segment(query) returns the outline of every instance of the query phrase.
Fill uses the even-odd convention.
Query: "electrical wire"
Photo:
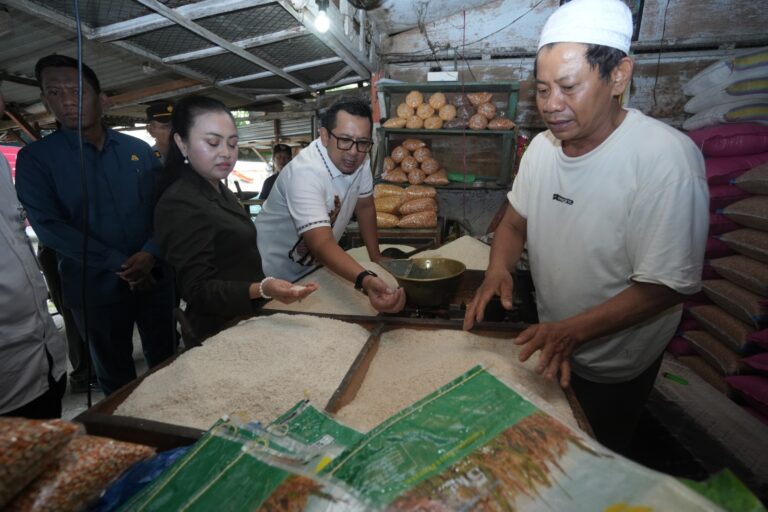
[[[421,4],[417,9],[417,25],[421,34],[423,35],[432,54],[434,60],[438,68],[441,68],[437,53],[436,48],[429,37],[426,26],[425,20],[429,6],[429,1],[428,1]]]
[[[91,381],[93,372],[90,354],[90,345],[87,300],[87,281],[86,277],[87,269],[88,240],[89,226],[89,201],[83,139],[83,92],[82,53],[82,32],[79,8],[79,0],[73,0],[77,36],[76,37],[78,70],[77,85],[77,128],[82,202],[83,206],[82,239],[81,284],[81,295],[83,318],[83,329],[82,336],[89,355],[87,367],[87,407],[91,409],[92,403]]]
[[[468,43],[463,43],[463,45],[472,45],[484,40],[508,28],[527,15],[537,8],[541,4],[545,1],[544,0],[540,0],[531,7],[524,13],[513,20],[511,22],[495,31],[488,34],[480,38],[475,40]]]
[[[664,11],[663,18],[662,33],[660,39],[655,73],[654,84],[652,91],[653,103],[655,107],[657,104],[657,100],[656,93],[658,81],[660,70],[660,64],[664,41],[666,26],[667,16],[670,0],[667,0]]]
[[[463,187],[462,192],[462,221],[466,223],[467,221],[466,207],[467,203],[467,136],[465,127],[462,134],[462,162],[463,172],[462,183]],[[464,56],[466,35],[466,10],[462,10],[462,59],[466,64],[466,60]],[[465,82],[463,74],[460,73],[461,92],[464,103],[467,98],[465,92]]]

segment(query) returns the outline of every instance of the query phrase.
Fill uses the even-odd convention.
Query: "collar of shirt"
[[[334,164],[329,156],[326,148],[322,143],[321,139],[317,138],[314,143],[321,157],[321,159],[324,163],[326,168],[332,179],[340,177],[349,179],[357,174],[365,165],[367,158],[363,162],[352,174],[346,174],[340,171]]]
[[[60,126],[59,130],[64,136],[69,145],[74,149],[78,147],[78,134],[76,130],[70,130]],[[111,129],[104,127],[105,135],[104,145],[102,149],[103,150],[111,144],[120,144],[114,137]],[[89,144],[91,143],[84,139],[84,144]]]

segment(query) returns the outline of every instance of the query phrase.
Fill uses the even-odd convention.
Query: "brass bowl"
[[[455,292],[466,267],[462,262],[447,258],[412,258],[383,261],[379,264],[393,275],[401,287],[405,290],[407,303],[413,306],[433,306],[448,305]]]

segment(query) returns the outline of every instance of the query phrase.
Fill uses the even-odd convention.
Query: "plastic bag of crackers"
[[[150,447],[84,434],[81,425],[60,420],[31,420],[19,418],[0,418],[0,508],[7,511],[72,511],[81,510],[97,499],[101,492],[122,473],[135,463],[154,454],[154,450]]]
[[[408,183],[412,185],[448,185],[447,172],[434,157],[426,142],[420,139],[410,138],[393,148],[389,156],[384,157],[382,179],[391,183]]]
[[[496,105],[493,101],[493,94],[489,92],[477,92],[465,94],[458,94],[450,98],[441,92],[435,92],[427,98],[420,91],[414,90],[408,93],[402,103],[398,104],[394,112],[395,116],[389,118],[383,124],[383,128],[398,129],[421,129],[434,130],[438,129],[503,130],[512,130],[516,124],[510,119],[506,118],[505,113],[497,109]]]
[[[414,185],[404,188],[396,185],[378,184],[374,188],[374,200],[376,208],[377,226],[381,228],[429,228],[437,226],[437,218],[438,206],[436,189],[432,187]]]

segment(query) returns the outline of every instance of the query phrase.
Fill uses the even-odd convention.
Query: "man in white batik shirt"
[[[299,153],[281,172],[256,221],[258,247],[265,275],[292,281],[299,279],[321,264],[333,272],[354,284],[355,288],[366,293],[373,307],[381,312],[397,312],[405,305],[405,295],[402,289],[393,290],[374,273],[365,269],[337,244],[354,212],[360,227],[361,234],[371,260],[377,263],[382,257],[379,250],[369,153],[373,143],[371,138],[372,120],[370,107],[359,99],[342,98],[331,106],[323,116],[320,137]]]

